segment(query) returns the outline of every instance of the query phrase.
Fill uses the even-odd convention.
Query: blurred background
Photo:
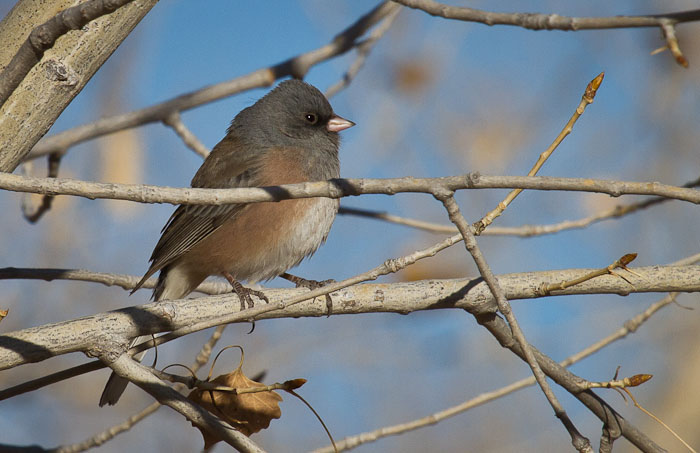
[[[652,56],[649,52],[665,44],[658,29],[545,32],[444,20],[405,8],[349,87],[330,100],[336,112],[358,124],[342,134],[341,173],[344,177],[446,176],[476,171],[497,175],[524,175],[567,122],[589,81],[602,71],[607,74],[597,97],[540,174],[682,184],[699,177],[700,23],[681,24],[676,30],[690,68],[679,67],[668,52]],[[302,377],[310,381],[299,391],[323,417],[335,439],[424,416],[529,375],[527,366],[497,344],[468,314],[454,309],[408,315],[370,315],[258,322],[253,334],[249,325],[230,325],[219,345],[239,344],[246,350],[246,374],[267,370],[267,383]],[[155,7],[55,123],[50,135],[106,116],[140,108],[265,67],[320,46],[376,5],[377,1],[236,2],[168,0]],[[141,275],[172,207],[61,197],[35,226],[21,217],[19,194],[0,191],[0,266],[73,268]],[[602,222],[585,229],[532,238],[484,237],[478,241],[495,273],[606,266],[625,253],[639,253],[635,266],[665,264],[700,251],[700,210],[689,203],[669,202],[621,219]],[[633,335],[573,367],[573,372],[594,381],[611,379],[618,364],[623,376],[649,372],[655,378],[633,392],[639,402],[675,429],[690,445],[700,446],[700,389],[695,375],[700,367],[698,295],[680,295],[680,305],[670,305]],[[571,450],[569,439],[539,389],[530,388],[432,426],[363,446],[356,451],[416,452],[431,451],[537,452]],[[151,403],[151,398],[133,385],[115,408],[98,408],[97,402],[109,372],[102,370],[0,403],[2,443],[54,446],[82,441]],[[165,126],[155,123],[75,146],[63,159],[60,176],[94,181],[186,186],[202,161]],[[606,336],[662,295],[646,295],[551,298],[512,302],[528,340],[557,361]],[[356,217],[338,216],[326,245],[293,272],[310,279],[343,279],[442,240],[443,236]],[[2,281],[0,306],[11,310],[1,327],[6,332],[147,302],[149,290],[134,293],[90,283]],[[613,198],[593,194],[525,192],[495,225],[545,224],[584,217],[640,197]],[[640,15],[697,8],[692,0],[559,2],[505,0],[458,2],[465,6],[508,12],[539,12],[573,16]],[[165,408],[100,448],[100,452],[201,450],[202,437],[179,415]],[[269,451],[305,451],[329,443],[310,410],[289,396],[284,399],[281,419],[251,438]],[[222,138],[231,119],[268,90],[253,90],[183,113],[183,121],[210,149]],[[380,210],[429,221],[448,223],[443,207],[426,194],[344,198],[342,206]],[[474,277],[477,271],[460,244],[382,281]],[[681,445],[649,418],[610,390],[599,394],[669,451],[681,451]],[[87,360],[76,354],[2,372],[0,386],[4,388]],[[462,191],[457,198],[468,221],[476,221],[502,199],[506,191]],[[159,363],[189,363],[211,332],[205,331],[159,348]],[[353,52],[312,68],[306,80],[324,90],[340,79],[356,56]],[[601,423],[559,388],[554,388],[576,425],[597,446]],[[221,372],[238,363],[234,353],[216,367]],[[45,160],[36,160],[33,175],[45,176]],[[635,451],[629,443],[620,439],[614,451]],[[0,17],[13,5],[0,1]],[[270,286],[288,286],[274,279]]]

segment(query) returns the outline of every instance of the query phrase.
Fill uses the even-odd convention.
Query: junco
[[[136,287],[135,292],[154,272],[161,271],[152,297],[156,300],[184,298],[210,275],[224,275],[242,300],[251,305],[250,293],[266,300],[263,293],[243,287],[239,282],[266,280],[280,275],[298,284],[309,283],[284,272],[315,252],[326,239],[338,209],[339,201],[322,197],[272,202],[210,206],[202,205],[180,205],[168,220],[150,259],[151,266]],[[336,115],[325,96],[316,88],[300,80],[289,80],[283,82],[253,105],[243,110],[234,118],[223,140],[217,144],[198,170],[191,182],[192,187],[222,188],[270,186],[291,183],[326,180],[339,177],[339,132],[353,126],[353,122]],[[99,406],[116,404],[128,382],[112,373],[101,397]],[[132,346],[151,338],[139,337],[132,342]]]

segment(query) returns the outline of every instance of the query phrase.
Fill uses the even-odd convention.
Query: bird
[[[253,304],[251,294],[267,301],[264,293],[243,286],[240,281],[257,282],[281,276],[300,286],[317,287],[325,283],[308,280],[285,273],[315,252],[326,240],[339,207],[338,199],[322,198],[306,198],[271,202],[218,205],[179,205],[166,223],[150,259],[150,267],[132,291],[138,290],[155,272],[160,272],[152,296],[155,301],[185,298],[209,275],[225,276],[241,300],[242,309]],[[335,114],[328,100],[316,87],[295,78],[282,82],[252,105],[240,111],[232,121],[224,138],[214,147],[192,179],[191,186],[198,188],[260,187],[331,179],[340,177],[339,147],[340,132],[356,124]],[[129,382],[112,372],[100,399],[99,406],[115,405]],[[132,341],[132,347],[151,337],[138,337]]]

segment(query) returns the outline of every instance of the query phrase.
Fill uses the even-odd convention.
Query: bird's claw
[[[291,282],[294,283],[297,288],[306,288],[312,291],[323,287],[336,282],[337,281],[333,279],[329,279],[321,281],[311,280],[306,279],[286,273],[285,273],[280,276],[286,279]],[[330,316],[332,313],[332,307],[333,303],[330,294],[325,294],[326,305],[327,309],[327,316]]]

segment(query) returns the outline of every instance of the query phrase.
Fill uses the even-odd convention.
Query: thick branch
[[[241,312],[239,299],[233,295],[201,297],[196,300],[163,301],[94,315],[68,321],[25,329],[0,335],[0,369],[11,368],[25,363],[41,361],[57,355],[81,351],[93,356],[103,356],[109,353],[118,354],[127,348],[132,337],[176,330],[187,333],[225,323],[287,317],[321,317],[327,314],[325,301],[307,301],[291,306],[289,301],[304,300],[323,293],[323,289],[312,292],[302,289],[264,290],[272,302],[268,305],[260,305]],[[420,310],[451,308],[462,308],[474,313],[493,313],[496,309],[490,291],[481,280],[456,279],[387,284],[358,285],[333,292],[333,314],[351,314],[380,312],[405,314]],[[612,275],[602,276],[564,290],[555,292],[554,295],[591,294],[616,294],[625,295],[638,292],[700,292],[700,266],[651,266],[633,269],[640,277],[633,275],[626,276],[634,286],[623,279]],[[542,283],[554,283],[579,277],[592,270],[584,269],[500,275],[498,281],[509,300],[541,297],[538,290]]]
[[[48,21],[32,30],[28,37],[10,62],[0,73],[0,106],[2,106],[8,98],[29,72],[41,59],[46,51],[54,45],[57,39],[72,30],[78,30],[93,20],[97,18],[113,12],[133,0],[89,0],[79,5],[64,10]]]
[[[700,190],[667,185],[656,182],[635,182],[580,178],[566,178],[523,176],[489,176],[473,173],[458,176],[433,178],[341,179],[257,188],[212,189],[194,188],[175,188],[149,185],[106,183],[100,183],[58,178],[35,178],[0,172],[0,189],[54,195],[71,195],[94,199],[115,199],[149,203],[192,204],[212,205],[251,202],[278,201],[293,198],[327,197],[336,198],[365,194],[432,193],[441,190],[453,191],[467,189],[518,188],[536,190],[576,191],[608,194],[615,197],[623,195],[653,195],[700,204]]]
[[[65,108],[80,91],[104,62],[155,4],[158,0],[133,0],[111,14],[98,18],[91,22],[89,27],[83,27],[65,34],[44,54],[40,62],[29,71],[0,109],[0,171],[12,172],[37,142],[45,134]],[[20,34],[25,37],[28,30],[15,27],[3,27],[3,33]],[[22,24],[23,18],[12,14],[12,21]],[[14,37],[2,35],[2,41],[10,40]],[[52,151],[63,151],[56,148]]]

